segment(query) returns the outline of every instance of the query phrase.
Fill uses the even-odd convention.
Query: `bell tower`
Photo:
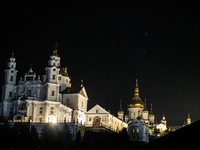
[[[17,73],[18,71],[16,69],[16,64],[15,60],[16,60],[14,57],[14,53],[12,53],[12,57],[9,58],[9,62],[7,63],[7,67],[4,72],[5,72],[5,77],[2,93],[2,100],[5,101],[11,101],[11,99],[13,99],[15,95],[14,93],[16,93],[15,89],[16,81]]]
[[[17,72],[16,68],[16,64],[15,60],[16,60],[14,57],[14,53],[11,54],[13,55],[9,58],[9,62],[7,63],[7,67],[4,71],[5,73],[4,85],[2,87],[2,102],[3,100],[2,107],[3,105],[2,110],[3,115],[2,113],[2,115],[6,118],[8,118],[12,113],[13,102],[11,100],[15,98],[16,92],[16,79],[18,70]]]

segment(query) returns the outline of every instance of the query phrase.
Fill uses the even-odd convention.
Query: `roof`
[[[66,94],[79,93],[83,87],[67,87],[66,89],[59,93]]]

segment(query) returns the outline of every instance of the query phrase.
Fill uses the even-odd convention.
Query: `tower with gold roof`
[[[188,112],[187,124],[187,125],[191,124],[190,112],[189,114]]]
[[[128,107],[129,115],[129,120],[132,120],[138,118],[139,120],[142,116],[142,114],[144,107],[144,103],[141,99],[139,95],[139,92],[138,81],[136,78],[136,84],[134,97],[133,98],[129,104],[129,109]]]
[[[120,108],[118,112],[118,118],[122,120],[124,119],[124,112],[122,108],[122,100],[120,100]]]
[[[154,123],[155,118],[154,114],[152,110],[152,103],[151,106],[151,111],[149,115],[150,126],[151,125],[155,124]]]
[[[145,103],[143,112],[142,113],[142,117],[143,121],[147,124],[149,124],[149,117],[148,116],[149,112],[146,106],[146,100],[145,98]]]

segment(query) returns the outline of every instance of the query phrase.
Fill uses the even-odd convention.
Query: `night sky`
[[[0,31],[1,43],[0,50],[1,54],[0,65],[0,69],[1,85],[3,85],[4,77],[4,70],[13,50],[16,58],[18,73],[18,79],[24,75],[30,68],[30,63],[33,63],[33,70],[37,75],[41,75],[45,74],[45,69],[49,56],[53,54],[53,47],[56,41],[58,44],[58,54],[61,58],[61,66],[68,68],[68,72],[72,80],[72,86],[80,86],[80,81],[82,78],[89,98],[88,105],[89,109],[98,104],[107,110],[110,109],[111,113],[116,115],[119,108],[120,100],[122,100],[124,110],[126,113],[127,105],[134,96],[135,80],[138,79],[141,100],[146,99],[149,112],[151,103],[153,104],[153,110],[159,124],[164,112],[169,125],[182,125],[187,118],[187,113],[191,113],[192,122],[200,119],[200,91],[200,61],[199,57],[200,45],[200,19],[198,14],[200,13],[198,5],[193,1],[175,3],[169,0],[155,1],[150,0],[146,1],[134,0],[119,2],[94,0],[85,2],[81,1],[60,3],[56,1],[52,3],[48,2],[22,0],[14,3],[1,4],[1,12]]]

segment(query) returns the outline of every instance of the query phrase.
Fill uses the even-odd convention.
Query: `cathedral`
[[[67,68],[61,67],[60,58],[57,53],[57,50],[55,50],[48,61],[48,64],[45,69],[46,74],[41,76],[36,74],[33,70],[32,67],[25,73],[23,78],[21,77],[17,82],[17,75],[18,71],[16,68],[16,59],[13,53],[8,62],[5,71],[5,75],[4,84],[2,87],[2,99],[0,105],[0,116],[6,118],[10,122],[21,122],[44,123],[70,123],[74,122],[88,127],[97,127],[102,126],[113,131],[118,132],[124,128],[128,128],[128,124],[132,121],[136,119],[140,120],[142,125],[143,124],[149,128],[153,128],[155,125],[154,121],[155,117],[152,110],[152,104],[150,114],[146,106],[146,99],[144,103],[140,98],[139,93],[138,81],[136,78],[136,84],[134,96],[128,105],[128,109],[125,115],[121,103],[119,109],[117,117],[113,115],[108,111],[104,109],[100,106],[98,104],[89,110],[87,110],[88,98],[86,90],[81,81],[80,87],[71,87],[71,80],[68,75]]]

